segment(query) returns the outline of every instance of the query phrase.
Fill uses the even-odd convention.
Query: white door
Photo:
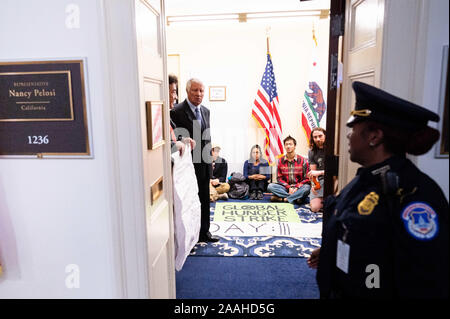
[[[349,116],[350,112],[354,107],[355,99],[354,93],[351,86],[354,81],[361,81],[379,87],[382,55],[384,8],[384,0],[346,0],[346,19],[343,58],[344,67],[342,91],[342,101],[340,111],[340,116],[339,129],[340,133],[339,142],[339,191],[355,176],[358,164],[351,162],[349,158],[347,137],[348,130],[345,124]]]
[[[135,0],[136,42],[137,46],[140,99],[141,124],[145,203],[147,235],[149,290],[150,298],[175,298],[174,242],[173,237],[171,177],[170,147],[168,125],[168,89],[166,69],[165,37],[164,0]]]

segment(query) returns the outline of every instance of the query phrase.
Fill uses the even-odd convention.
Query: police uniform
[[[328,216],[324,222],[317,277],[321,298],[448,298],[448,272],[449,267],[448,236],[448,219],[449,205],[440,187],[403,155],[396,155],[381,163],[359,169],[356,176],[341,192],[337,197],[329,196],[324,202],[324,216]],[[355,123],[366,119],[380,122],[412,131],[425,125],[429,120],[438,121],[439,117],[434,113],[361,82],[356,82],[352,85],[356,95],[355,109],[348,123],[350,127]]]

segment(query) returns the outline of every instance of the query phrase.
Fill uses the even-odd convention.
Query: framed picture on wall
[[[164,144],[163,114],[163,101],[146,101],[146,106],[147,128],[147,144],[148,150],[153,150]]]
[[[209,100],[212,101],[226,101],[226,86],[210,86],[209,89]]]
[[[442,67],[441,74],[440,92],[439,103],[439,109],[440,123],[439,121],[440,139],[436,146],[435,157],[440,158],[449,158],[449,117],[448,105],[449,103],[449,65],[448,44],[443,47]]]

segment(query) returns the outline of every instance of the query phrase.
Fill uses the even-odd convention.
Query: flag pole
[[[271,55],[270,54],[269,45],[269,41],[270,35],[269,35],[271,27],[270,29],[270,25],[269,27],[266,27],[266,33],[267,49],[267,54]]]
[[[313,20],[312,31],[312,38],[316,46],[317,46],[317,40],[315,34],[315,29],[314,22]]]

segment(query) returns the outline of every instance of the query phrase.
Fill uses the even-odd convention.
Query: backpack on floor
[[[249,194],[249,185],[245,182],[246,180],[242,173],[236,172],[235,172],[231,174],[232,175],[228,178],[228,182],[230,185],[230,189],[228,193],[228,196],[233,199],[247,199]]]

